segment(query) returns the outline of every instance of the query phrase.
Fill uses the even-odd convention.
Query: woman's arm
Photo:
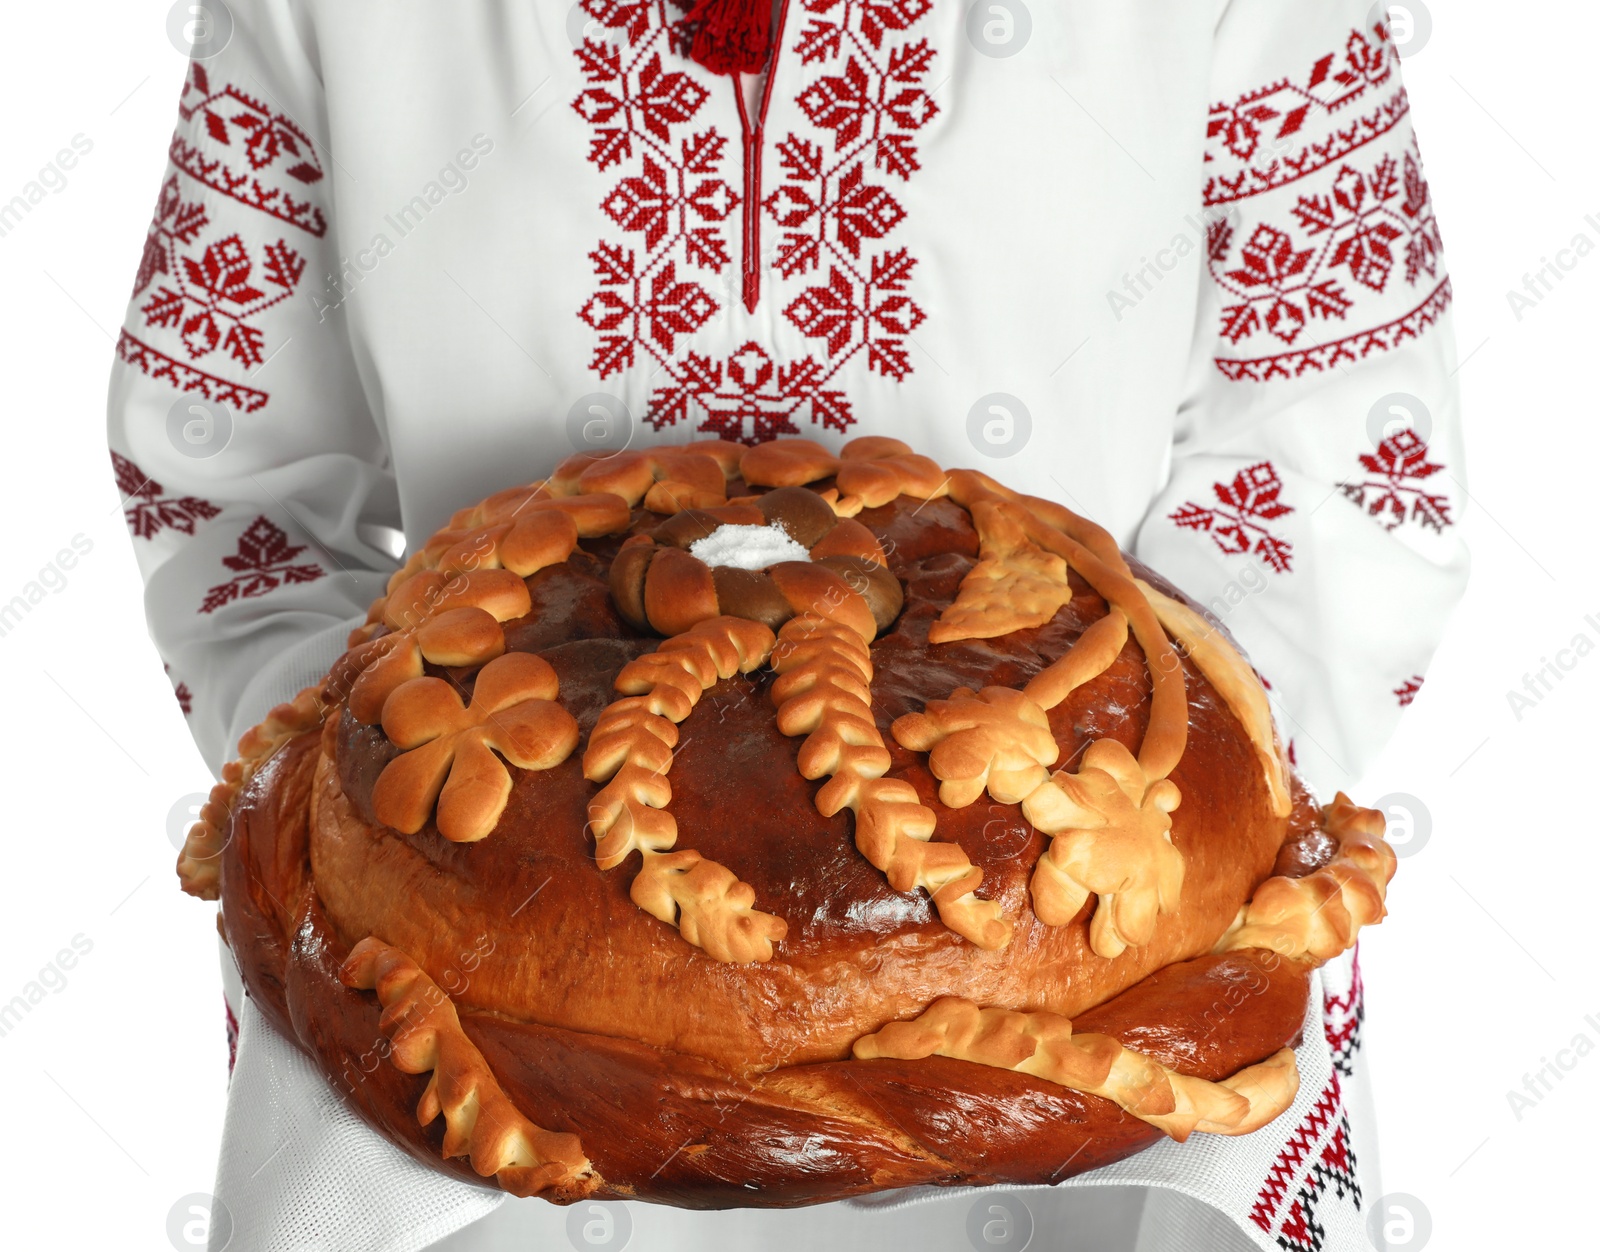
[[[1277,711],[1301,770],[1322,789],[1350,785],[1384,744],[1416,689],[1467,579],[1468,557],[1457,531],[1465,492],[1449,281],[1391,32],[1370,20],[1368,0],[1324,0],[1287,6],[1272,0],[1230,0],[1218,28],[1203,180],[1208,239],[1187,396],[1177,421],[1170,477],[1140,528],[1136,552],[1202,602],[1239,638],[1271,685]]]
[[[332,223],[339,159],[329,151],[315,48],[292,0],[230,0],[234,31],[222,52],[190,64],[165,173],[119,341],[110,384],[108,434],[114,468],[146,586],[147,622],[204,756],[214,770],[231,757],[239,733],[326,668],[394,565],[389,543],[400,521],[380,423],[351,347],[336,277],[344,266]]]

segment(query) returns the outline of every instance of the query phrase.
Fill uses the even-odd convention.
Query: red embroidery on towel
[[[1343,1102],[1341,1075],[1350,1076],[1353,1056],[1360,1046],[1360,1027],[1364,1014],[1363,990],[1358,959],[1352,955],[1351,982],[1343,991],[1324,990],[1323,1026],[1334,1064],[1329,1080],[1310,1111],[1293,1130],[1266,1175],[1249,1215],[1253,1224],[1272,1237],[1285,1252],[1322,1252],[1327,1237],[1328,1205],[1342,1202],[1355,1210],[1339,1224],[1359,1229],[1362,1194],[1357,1178],[1348,1115]],[[1340,971],[1328,965],[1324,976],[1336,981]]]
[[[1425,678],[1421,675],[1414,675],[1392,691],[1399,705],[1403,708],[1408,706],[1413,702],[1423,685]]]

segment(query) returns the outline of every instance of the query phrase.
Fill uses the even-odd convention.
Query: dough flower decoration
[[[1078,771],[1046,773],[1060,752],[1044,709],[1022,691],[990,686],[979,692],[960,687],[948,699],[930,701],[923,711],[897,718],[890,731],[904,748],[929,753],[929,768],[941,780],[940,801],[950,808],[965,808],[986,791],[997,803],[1020,804],[1025,817],[1053,840],[1036,865],[1030,884],[1033,912],[1043,924],[1057,926],[1071,923],[1092,893],[1099,898],[1089,935],[1092,950],[1109,959],[1151,938],[1158,915],[1177,910],[1183,881],[1183,859],[1170,840],[1170,814],[1179,804],[1178,788],[1169,780],[1148,778],[1138,760],[1120,742],[1104,738],[1089,745]]]
[[[480,841],[494,829],[510,795],[513,779],[497,752],[512,764],[527,770],[548,770],[568,757],[580,739],[577,723],[557,702],[558,680],[550,664],[532,653],[507,653],[479,670],[470,702],[464,704],[455,687],[443,679],[422,676],[402,684],[385,701],[382,724],[387,739],[404,751],[385,766],[371,793],[374,813],[384,824],[407,835],[418,832],[437,808],[438,830],[443,837],[454,842]]]
[[[381,720],[385,701],[401,684],[424,675],[424,661],[447,667],[476,667],[501,655],[505,649],[503,623],[526,615],[532,604],[525,582],[510,570],[485,569],[452,574],[427,569],[408,578],[388,595],[378,620],[390,633],[361,642],[359,629],[351,638],[360,658],[359,670],[349,689],[348,704],[353,718],[371,725]]]
[[[1180,804],[1179,790],[1169,779],[1150,779],[1134,755],[1117,740],[1103,739],[1090,743],[1078,772],[1059,771],[1021,803],[1025,816],[1053,839],[1035,869],[1029,885],[1035,913],[1046,925],[1062,925],[1072,920],[1092,893],[1099,899],[1090,930],[1091,947],[1100,956],[1114,958],[1129,946],[1149,942],[1159,914],[1176,912],[1184,878],[1184,859],[1170,841],[1171,814]]]
[[[1288,1108],[1299,1083],[1292,1048],[1305,1023],[1312,970],[1381,918],[1394,861],[1379,815],[1339,798],[1319,809],[1287,768],[1260,680],[1223,631],[1082,517],[963,469],[946,473],[893,439],[862,438],[833,451],[800,439],[743,448],[718,442],[568,458],[550,476],[464,508],[398,572],[329,675],[246,734],[179,860],[185,888],[223,901],[223,929],[254,1000],[334,1076],[369,1039],[394,1072],[347,1091],[353,1105],[395,1143],[518,1195],[639,1199],[696,1206],[800,1204],[923,1183],[1043,1182],[1120,1159],[1165,1135],[1249,1133]],[[1032,863],[1006,853],[991,831],[1028,820],[1049,840]],[[951,1100],[993,1116],[951,1119]],[[996,823],[982,796],[1013,809]]]

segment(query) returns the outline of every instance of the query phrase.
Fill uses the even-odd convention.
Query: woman
[[[147,582],[150,627],[211,766],[265,710],[326,670],[409,541],[425,537],[463,502],[541,475],[566,454],[662,439],[899,436],[944,465],[970,464],[1093,518],[1221,617],[1269,678],[1300,771],[1326,791],[1359,775],[1414,694],[1467,572],[1454,524],[1464,495],[1447,280],[1390,31],[1364,0],[1216,0],[1202,4],[902,0],[613,0],[397,6],[377,0],[240,0],[208,10],[112,376],[109,436]],[[579,1246],[620,1246],[534,1201],[481,1221],[495,1199],[423,1171],[368,1133],[235,991],[244,1026],[218,1188],[248,1246],[397,1249],[520,1246],[566,1228]],[[1148,1183],[1143,1242],[1299,1238],[1311,1207],[1333,1247],[1354,1237],[1376,1192],[1354,1035],[1360,984],[1347,966],[1329,971],[1325,1107],[1314,1127],[1279,1126],[1228,1145],[1205,1170],[1148,1152],[1122,1180]],[[860,1209],[704,1217],[633,1206],[634,1246],[654,1248],[745,1231],[751,1238],[843,1241],[868,1229]],[[933,1199],[886,1220],[930,1246],[965,1246],[970,1196]],[[1085,1189],[1027,1196],[1040,1236],[1086,1229]]]

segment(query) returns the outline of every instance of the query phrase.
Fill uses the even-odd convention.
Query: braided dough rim
[[[1394,866],[1394,855],[1382,838],[1382,816],[1356,807],[1341,793],[1324,814],[1329,829],[1338,835],[1341,850],[1330,864],[1303,879],[1269,879],[1241,910],[1240,916],[1218,949],[1237,950],[1265,945],[1270,949],[1318,962],[1350,945],[1361,925],[1382,919],[1384,891]],[[220,833],[240,795],[276,752],[299,734],[332,724],[327,715],[339,706],[352,678],[337,665],[320,685],[303,690],[292,702],[279,706],[241,739],[239,759],[226,767],[198,821],[189,833],[179,864],[186,891],[216,899],[222,863],[229,845]],[[1134,583],[1113,543],[1110,561],[1104,555],[1109,536],[1072,515],[1064,528],[1053,515],[1047,522],[1037,514],[1057,506],[1015,495],[979,474],[958,470],[927,493],[949,494],[970,508],[970,500],[1002,500],[1020,507],[1029,536],[1082,571],[1093,570],[1097,588],[1107,581]],[[1167,622],[1158,620],[1155,635],[1147,633],[1147,616],[1156,618],[1158,605],[1147,584],[1137,583],[1138,604],[1130,604],[1121,593],[1112,600],[1114,610],[1125,616],[1150,657],[1154,685],[1151,728],[1140,754],[1141,764],[1149,757],[1149,773],[1163,778],[1181,753],[1188,722],[1156,734],[1160,706],[1173,704],[1172,695],[1183,701],[1181,672],[1157,662],[1165,653],[1151,646],[1157,640],[1166,645]],[[1236,1125],[1257,1125],[1256,1112],[1220,1117],[1183,1107],[1185,1076],[1156,1065],[1173,1096],[1174,1110],[1145,1117],[1167,1119],[1163,1127],[1180,1138],[1193,1128],[1215,1129]],[[834,507],[841,516],[894,498],[901,491],[893,486],[906,472],[887,465],[863,475],[865,482],[848,496],[835,497]],[[1253,1072],[1282,1079],[1282,1053],[1234,1076],[1242,1085]],[[968,1005],[975,1013],[997,1015],[992,1021],[1013,1021],[1036,1016]],[[1072,1036],[1060,1034],[1065,1019],[1056,1018],[1040,1036],[1054,1041],[1058,1057],[1061,1043]],[[1227,1090],[1226,1081],[1197,1088],[1215,1111],[1220,1090]],[[1110,1004],[1163,972],[1158,970],[1106,1003]],[[1124,1048],[1112,1063],[1113,1069],[1129,1057],[1148,1060]],[[439,1101],[425,1095],[422,1110],[444,1111]],[[1091,1093],[1113,1097],[1116,1092],[1102,1080]],[[471,1141],[470,1130],[459,1132],[451,1128],[457,1146]],[[965,1060],[993,1066],[994,1059],[981,1059],[981,1049]],[[1150,1062],[1141,1068],[1135,1059],[1133,1067],[1148,1076]],[[1030,1023],[1021,1034],[1039,1034]],[[1317,917],[1331,908],[1333,912],[1327,920]],[[502,1163],[501,1170],[525,1168]],[[310,902],[315,902],[315,885],[310,886]],[[835,462],[836,474],[845,467]],[[1170,680],[1163,684],[1159,670]],[[893,456],[878,458],[892,463]],[[350,653],[340,663],[350,662]]]
[[[359,1115],[419,1158],[464,1180],[566,1204],[583,1197],[658,1200],[694,1207],[803,1204],[918,1183],[949,1185],[1049,1182],[1132,1155],[1160,1136],[1156,1122],[1126,1114],[1114,1101],[1017,1070],[1009,1090],[1036,1119],[1038,1100],[1068,1101],[1077,1123],[1058,1132],[1079,1134],[1084,1155],[1041,1169],[1026,1140],[1013,1145],[1014,1156],[996,1157],[989,1144],[974,1154],[970,1128],[936,1113],[937,1092],[948,1102],[994,1089],[983,1071],[1001,1068],[977,1059],[845,1060],[774,1069],[750,1081],[736,1079],[698,1058],[604,1036],[521,1023],[451,1006],[449,1032],[464,1060],[447,1067],[441,1080],[457,1089],[491,1083],[498,1120],[474,1151],[472,1126],[454,1144],[474,1160],[450,1155],[438,1132],[438,1114],[450,1110],[427,1094],[437,1083],[428,1065],[382,1063],[373,1071],[351,1068],[361,1041],[387,1037],[379,1015],[385,998],[354,990],[369,979],[350,971],[360,943],[346,952],[323,914],[309,870],[309,845],[302,825],[293,858],[304,872],[300,896],[287,896],[288,914],[228,910],[226,936],[234,945],[266,940],[284,959],[281,973],[243,961],[246,987],[271,1018],[350,1095]],[[579,1081],[608,1101],[613,1070],[544,1075],[542,1094],[528,1094],[526,1061],[507,1069],[509,1042],[525,1036],[563,1038],[571,1048],[657,1061],[661,1069],[638,1074],[653,1096],[711,1129],[722,1126],[731,1108],[812,1120],[825,1140],[830,1127],[872,1131],[871,1153],[892,1154],[895,1171],[818,1192],[800,1175],[787,1174],[760,1195],[718,1188],[715,1158],[686,1184],[681,1173],[669,1194],[652,1192],[649,1179],[612,1175],[592,1158],[618,1149],[609,1141],[585,1148],[582,1125],[570,1125],[558,1098]],[[1280,1015],[1282,1035],[1263,1036],[1260,1059],[1209,1081],[1225,1084],[1271,1063],[1299,1035],[1311,963],[1280,959],[1271,953],[1240,951],[1164,967],[1077,1018],[1090,1032],[1107,1018],[1116,1019],[1119,1002],[1166,1001],[1158,987],[1218,960],[1242,959],[1271,985],[1288,977],[1276,995],[1292,995],[1293,1013]],[[253,835],[231,841],[224,854],[225,886],[294,869],[279,846],[255,847]],[[1259,989],[1214,994],[1208,971],[1197,985],[1225,1024],[1203,1036],[1208,1048],[1225,1045],[1228,1021],[1260,1024],[1243,1006]],[[921,1089],[925,1080],[928,1102],[884,1121],[871,1093]],[[247,790],[235,820],[253,820],[274,806],[274,778]],[[307,733],[297,738],[300,756],[285,755],[283,768],[315,772],[324,738]],[[527,1138],[556,1146],[543,1163],[525,1165],[503,1149]],[[553,1140],[544,1140],[522,1109],[543,1107]],[[1112,1028],[1138,1034],[1157,1025],[1145,1021]],[[415,968],[406,955],[390,948],[395,966]],[[918,1121],[909,1132],[899,1123],[908,1116]],[[389,946],[368,939],[368,951]]]

